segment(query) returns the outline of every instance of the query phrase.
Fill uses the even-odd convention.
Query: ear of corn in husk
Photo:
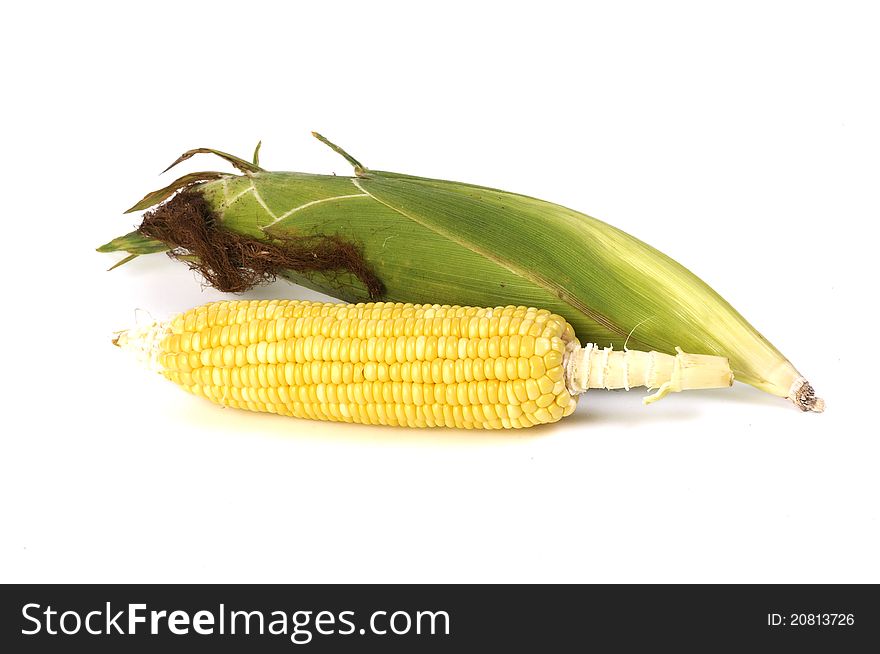
[[[475,306],[502,304],[540,306],[565,318],[582,338],[621,350],[626,346],[674,354],[678,346],[686,351],[728,357],[736,378],[774,395],[788,398],[803,410],[822,411],[824,403],[794,366],[732,307],[703,281],[672,259],[621,230],[571,209],[519,194],[467,184],[371,170],[331,143],[355,168],[355,177],[264,171],[259,165],[210,149],[237,167],[243,174],[192,173],[147,196],[130,211],[149,209],[139,230],[104,245],[99,251],[125,251],[135,255],[164,249],[181,256],[221,290],[243,290],[240,278],[226,274],[225,265],[244,275],[243,287],[275,275],[349,302],[379,299],[417,303],[443,302]],[[180,224],[191,225],[193,216],[203,224],[197,238],[181,233]],[[186,152],[178,161],[209,149]]]
[[[648,404],[678,390],[728,387],[733,379],[726,359],[714,356],[601,349],[592,345],[582,348],[566,320],[545,310],[522,307],[481,308],[393,303],[345,304],[266,300],[217,302],[198,307],[163,322],[154,322],[119,333],[113,343],[134,353],[149,366],[188,391],[225,406],[312,419],[412,427],[516,428],[554,422],[574,411],[578,396],[591,388],[626,388],[643,386],[659,389],[644,399]]]

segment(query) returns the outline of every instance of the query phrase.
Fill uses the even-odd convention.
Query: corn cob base
[[[590,388],[613,388],[643,385],[661,389],[647,401],[685,388],[730,386],[732,379],[726,359],[720,357],[603,350],[590,346],[582,349],[566,320],[545,310],[522,307],[481,308],[393,303],[345,304],[277,300],[219,302],[197,307],[163,323],[155,323],[119,333],[114,342],[184,389],[225,406],[313,419],[408,427],[517,428],[554,422],[575,411],[578,395]]]

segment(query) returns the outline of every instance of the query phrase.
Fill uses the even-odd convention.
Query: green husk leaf
[[[120,267],[131,261],[135,259],[141,255],[135,254],[130,254],[107,269],[108,272]]]
[[[351,155],[339,146],[329,140],[317,132],[312,132],[312,135],[317,139],[329,147],[348,161],[353,167],[356,175],[359,175],[365,172],[367,168]]]
[[[258,141],[252,156],[253,165],[259,167],[259,154],[261,147],[262,141]]]
[[[97,248],[97,252],[107,253],[112,252],[123,251],[137,255],[163,252],[169,249],[165,243],[144,236],[136,230],[122,236],[118,237],[103,245]]]
[[[145,210],[167,199],[177,192],[193,185],[209,181],[221,179],[229,174],[218,172],[208,171],[202,172],[190,173],[179,178],[167,186],[148,194],[124,213],[130,213]]]
[[[215,149],[207,148],[196,148],[187,151],[179,157],[162,172],[166,172],[180,163],[190,158],[196,154],[203,153],[213,154],[227,161],[242,172],[249,173],[264,172],[259,166],[256,161],[252,163],[230,154]],[[259,144],[254,155],[258,156]]]

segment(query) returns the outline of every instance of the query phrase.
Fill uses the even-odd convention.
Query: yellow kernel
[[[536,400],[541,396],[541,392],[539,388],[538,384],[536,380],[532,378],[525,380],[525,388],[527,396],[529,400]]]
[[[391,382],[391,400],[394,404],[399,405],[404,403],[403,394],[403,390],[404,384],[397,382]]]
[[[516,379],[518,376],[519,367],[518,366],[518,359],[513,357],[506,359],[505,371],[507,379]]]
[[[375,361],[379,362],[384,360],[384,340],[373,337],[368,338],[364,338],[363,342],[365,346],[365,355],[363,358],[364,361]]]
[[[528,335],[531,329],[535,324],[533,319],[524,318],[520,324],[518,329],[518,333],[523,336]]]
[[[535,337],[528,335],[522,337],[518,353],[519,357],[527,357],[531,356],[534,352],[535,346]]]
[[[457,382],[469,382],[474,380],[473,367],[473,361],[466,359],[459,359],[455,361],[455,377]]]
[[[309,353],[313,361],[314,360],[324,360],[322,355],[325,338],[319,334],[314,336],[311,346],[311,352]]]
[[[266,355],[268,364],[276,364],[284,361],[284,343],[275,342],[267,343]]]
[[[412,362],[416,360],[416,337],[412,336],[408,336],[404,338],[404,356],[401,360],[403,361]]]
[[[439,350],[439,337],[432,335],[427,337],[425,345],[425,360],[432,361],[437,358]]]
[[[513,334],[508,338],[507,345],[507,351],[503,356],[518,356],[520,348],[522,337],[518,334]]]
[[[194,329],[195,323],[195,314],[193,311],[189,311],[184,314],[183,319],[183,330],[191,333]],[[176,325],[176,319],[175,322]]]
[[[437,358],[431,361],[430,374],[430,381],[434,383],[443,383],[443,376],[444,360]]]
[[[278,386],[280,382],[277,373],[277,367],[274,365],[270,365],[266,367],[266,371],[267,383],[270,388],[274,388]],[[224,373],[226,370],[224,368]]]
[[[548,369],[554,368],[561,365],[563,357],[563,353],[561,351],[553,349],[547,353],[543,357],[545,365]]]
[[[457,403],[461,405],[465,405],[469,404],[468,383],[455,383],[456,395],[456,399]]]
[[[189,356],[185,353],[181,353],[177,355],[177,369],[184,372],[189,372],[191,369],[189,365]]]
[[[482,381],[486,379],[485,371],[483,361],[479,360],[474,360],[470,362],[470,377],[477,381]]]
[[[524,413],[530,415],[535,413],[539,409],[534,401],[527,401],[521,405]]]
[[[400,385],[400,401],[406,406],[410,406],[414,403],[413,400],[412,384],[402,383]]]
[[[541,408],[550,406],[550,405],[556,403],[557,397],[550,393],[547,393],[535,399],[536,405]]]
[[[525,386],[524,380],[520,379],[516,379],[510,382],[510,387],[519,402],[522,403],[530,400],[529,399]]]
[[[256,320],[251,320],[247,325],[248,329],[247,334],[247,343],[256,343],[259,339],[259,327],[260,323]]]
[[[574,409],[575,406],[573,402],[569,408],[565,408],[561,407],[556,404],[550,405],[547,409],[550,413],[553,421],[556,421],[560,419],[565,415],[569,415]]]
[[[447,384],[451,384],[456,381],[455,376],[455,362],[451,360],[444,360],[442,367],[442,379],[443,383]]]
[[[551,350],[551,339],[546,337],[535,338],[535,347],[534,354],[539,357],[542,357],[546,354]]]
[[[288,318],[280,317],[274,321],[274,338],[277,342],[285,339],[285,335],[287,328]]]
[[[424,377],[423,372],[426,362],[417,361],[412,363],[410,367],[410,371],[411,381],[417,383],[424,383]]]
[[[533,414],[537,420],[541,423],[545,423],[552,422],[553,420],[551,413],[545,408],[538,408]]]
[[[478,382],[468,382],[467,384],[463,384],[467,390],[467,404],[472,405],[478,405],[479,401],[477,393],[477,386]]]
[[[296,362],[303,363],[307,362],[305,344],[305,339],[301,338],[296,338],[294,342],[294,359]]]
[[[330,360],[336,361],[341,360],[341,351],[344,349],[342,340],[338,338],[332,338],[328,339],[329,355],[327,358]]]
[[[468,344],[474,342],[476,339],[467,339],[463,338],[456,341],[455,350],[455,359],[463,359],[467,358]]]

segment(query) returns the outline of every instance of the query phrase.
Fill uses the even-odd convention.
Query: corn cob
[[[281,300],[273,301],[223,301],[200,306],[170,319],[120,332],[114,343],[137,354],[152,368],[190,392],[225,406],[312,419],[410,427],[517,428],[554,422],[574,411],[578,396],[589,388],[627,388],[642,385],[660,390],[645,399],[648,403],[680,389],[728,387],[733,381],[727,361],[721,357],[602,349],[589,345],[582,349],[569,322],[545,310],[522,307],[477,308],[394,303],[340,304]]]
[[[727,357],[738,380],[792,401],[803,410],[821,411],[824,405],[807,381],[784,356],[715,291],[683,266],[637,239],[601,221],[554,204],[497,189],[371,170],[323,137],[316,135],[354,165],[355,177],[265,171],[255,155],[252,163],[219,151],[202,148],[185,153],[171,166],[200,152],[211,152],[232,163],[243,175],[209,172],[189,174],[144,198],[128,211],[148,210],[139,229],[101,246],[100,251],[127,251],[133,256],[165,250],[201,272],[210,285],[234,293],[279,275],[304,286],[352,303],[379,299],[417,303],[444,302],[474,306],[497,304],[541,306],[565,318],[582,338],[621,350],[628,342],[632,347],[675,355],[675,348]]]

